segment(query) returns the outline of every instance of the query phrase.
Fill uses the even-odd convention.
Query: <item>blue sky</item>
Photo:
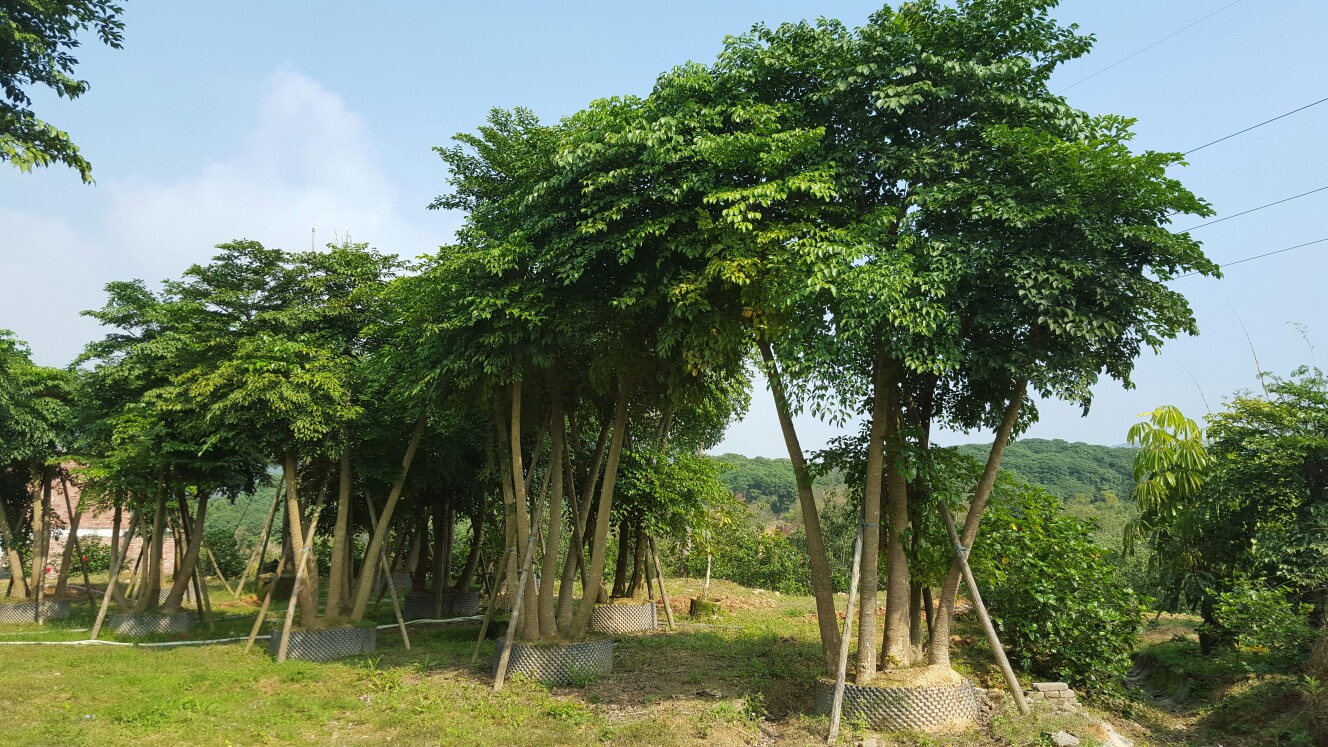
[[[71,170],[49,170],[30,175],[0,169],[0,325],[29,341],[39,362],[63,366],[99,330],[77,311],[100,306],[106,281],[138,277],[154,283],[208,257],[215,243],[242,237],[292,249],[346,235],[405,256],[423,254],[448,241],[460,217],[424,210],[443,185],[444,169],[430,148],[480,123],[490,107],[523,105],[552,120],[606,95],[647,93],[658,72],[688,60],[711,61],[726,34],[742,33],[756,21],[774,23],[826,14],[856,26],[879,5],[864,2],[404,3],[281,2],[177,3],[129,1],[125,49],[84,48],[79,71],[94,87],[74,103],[38,95],[38,114],[70,132],[94,165],[95,187],[83,186]],[[1093,113],[1117,113],[1137,118],[1138,147],[1183,151],[1328,95],[1327,4],[1313,0],[1246,0],[1066,92],[1071,104]],[[1328,307],[1322,288],[1328,273],[1328,243],[1233,267],[1224,281],[1191,278],[1174,281],[1192,300],[1202,333],[1140,360],[1133,391],[1105,381],[1087,418],[1073,406],[1045,402],[1031,436],[1116,444],[1141,412],[1169,402],[1198,417],[1238,389],[1257,386],[1252,346],[1263,369],[1284,374],[1316,354],[1292,324],[1302,323],[1328,359]],[[1174,174],[1226,215],[1328,184],[1328,103],[1197,153]],[[1231,2],[1224,0],[1068,0],[1055,13],[1099,37],[1094,53],[1058,72],[1057,86],[1067,86]],[[1328,236],[1328,191],[1197,231],[1212,259],[1226,262]],[[771,456],[784,455],[767,394],[759,389],[752,412],[716,450]],[[815,449],[838,430],[804,417],[804,445]],[[985,439],[985,434],[945,434],[941,443]]]

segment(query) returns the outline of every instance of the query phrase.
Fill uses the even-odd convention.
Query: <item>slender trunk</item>
[[[887,603],[884,633],[883,657],[887,668],[907,667],[913,663],[913,651],[909,633],[909,606],[911,582],[906,543],[910,524],[907,479],[905,472],[904,430],[901,385],[904,379],[904,372],[898,363],[891,361],[888,379],[892,380],[885,398],[886,404],[884,441],[886,510],[888,527],[886,539],[887,587]]]
[[[646,578],[647,566],[647,539],[644,527],[644,523],[639,517],[635,523],[633,547],[633,569],[631,579],[627,591],[627,596],[634,599],[639,597],[644,584],[649,583]]]
[[[51,480],[44,476],[39,483],[39,488],[34,492],[33,511],[33,595],[38,604],[38,622],[40,622],[40,604],[45,594],[45,586],[49,556],[50,526],[50,504]]]
[[[576,441],[572,440],[564,447],[564,458],[566,485],[565,492],[570,504],[571,535],[568,551],[564,561],[558,596],[556,619],[557,627],[564,635],[568,634],[572,622],[573,610],[574,589],[578,567],[584,571],[584,545],[581,525],[578,520],[581,515],[581,508],[578,502],[572,453]],[[571,433],[570,418],[567,432]]]
[[[163,604],[162,611],[166,614],[172,614],[179,611],[191,578],[194,574],[202,548],[206,513],[209,497],[207,493],[196,490],[198,507],[191,531],[184,523],[188,518],[188,506],[183,494],[179,495],[181,527],[188,545],[172,588]],[[202,599],[196,599],[195,604],[201,607]]]
[[[960,544],[965,548],[971,548],[979,527],[980,520],[994,487],[1002,456],[1013,432],[1027,388],[1027,378],[1018,382],[1007,405],[988,457],[985,468],[967,512],[960,538]],[[949,640],[957,591],[962,574],[962,559],[957,555],[952,562],[941,590],[938,610],[933,623],[933,632],[929,649],[929,664],[939,666],[950,666]]]
[[[923,584],[912,581],[910,590],[909,605],[909,634],[910,646],[915,654],[921,651],[924,641],[924,632],[922,622],[922,600]]]
[[[401,470],[393,483],[377,525],[365,553],[354,605],[352,609],[351,620],[358,622],[364,618],[373,589],[373,581],[392,516],[403,489],[407,474],[427,424],[428,409],[427,405],[419,416],[403,457]]]
[[[81,509],[75,510],[69,495],[68,484],[62,481],[62,493],[69,522],[65,543],[62,554],[60,568],[54,593],[58,597],[64,596],[67,592],[69,574],[72,569],[75,556],[75,551],[78,547],[77,532],[83,513]]]
[[[446,589],[447,578],[445,568],[446,520],[447,508],[444,500],[437,500],[432,506],[433,523],[432,580],[432,590],[434,601],[434,615],[436,620],[442,617],[443,595]]]
[[[7,593],[9,597],[19,596],[14,593],[16,589],[21,589],[21,598],[26,599],[30,593],[26,573],[15,540],[14,528],[9,522],[4,510],[2,501],[0,503],[0,540],[3,544],[5,554],[8,559],[11,577],[11,585]]]
[[[481,510],[476,516],[472,517],[472,540],[466,562],[454,588],[461,592],[465,592],[470,590],[480,560],[483,535],[483,511]]]
[[[452,558],[454,550],[454,542],[456,513],[454,509],[449,499],[444,516],[444,529],[445,535],[442,550],[442,560],[440,572],[440,578],[445,589],[450,588],[453,570],[452,565]]]
[[[294,451],[287,451],[284,457],[285,476],[287,481],[286,500],[287,525],[290,539],[290,551],[297,577],[308,576],[308,563],[312,561],[312,547],[307,553],[306,546],[312,542],[312,536],[306,537],[303,510],[299,500],[298,457]],[[315,627],[317,615],[317,587],[310,584],[301,584],[298,593],[298,604],[301,610],[301,624],[307,628]],[[290,603],[295,604],[296,598]]]
[[[862,543],[860,581],[859,637],[856,662],[855,683],[859,685],[869,684],[875,676],[877,659],[876,639],[879,584],[879,566],[883,467],[888,411],[898,387],[898,367],[880,350],[873,361],[873,386],[870,418],[869,439],[867,444],[862,517]],[[894,601],[893,596],[887,596],[887,603]]]
[[[708,592],[710,587],[713,553],[707,551],[706,570],[705,580],[702,591],[701,600],[706,601],[708,597]]]
[[[922,603],[926,626],[928,646],[932,645],[934,625],[934,607],[932,591],[930,585],[924,585],[922,589]]]
[[[626,436],[628,408],[631,395],[635,387],[632,376],[629,372],[621,381],[614,416],[612,433],[601,484],[589,566],[587,573],[589,584],[583,588],[583,602],[576,612],[570,632],[573,637],[580,637],[587,631],[595,603],[602,590],[606,551],[610,522],[610,512],[620,458]]]
[[[836,624],[837,620],[828,558],[812,488],[812,483],[792,418],[791,410],[770,342],[761,336],[757,341],[765,366],[767,379],[797,483],[800,506],[807,539],[812,587],[817,609],[818,625],[826,672],[834,672],[840,634]]]
[[[348,546],[350,521],[352,480],[350,451],[348,438],[347,445],[343,447],[339,460],[339,475],[337,508],[332,546],[332,553],[325,616],[330,620],[334,620],[342,616],[346,581],[349,574],[349,550]]]
[[[164,475],[159,476],[154,508],[151,543],[148,553],[148,561],[144,570],[143,581],[139,586],[137,601],[132,612],[139,614],[158,608],[165,534],[165,511],[166,483]]]
[[[565,429],[563,408],[560,393],[554,388],[550,426],[551,440],[546,477],[551,476],[551,490],[546,515],[546,524],[537,611],[540,630],[545,635],[551,635],[558,631],[555,609],[555,585],[558,575],[558,564],[562,541],[564,482],[563,456]]]
[[[618,546],[614,571],[612,591],[609,595],[613,598],[620,598],[626,596],[628,584],[628,566],[631,556],[631,544],[632,538],[628,520],[624,519],[618,526]]]

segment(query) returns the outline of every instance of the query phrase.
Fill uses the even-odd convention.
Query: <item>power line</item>
[[[1328,190],[1328,185],[1269,203],[1227,216],[1186,228],[1181,232],[1187,232],[1219,223],[1264,209],[1320,192]]]
[[[1150,49],[1194,26],[1216,15],[1237,4],[1243,0],[1237,0],[1185,26],[1150,44],[1071,84],[1057,91],[1057,95],[1062,93]]]
[[[1274,251],[1245,258],[1220,265],[1222,269],[1259,259],[1280,254],[1301,248],[1317,244],[1328,242],[1328,237],[1324,237],[1319,239]],[[1199,274],[1198,272],[1191,272],[1175,278],[1179,279]]]
[[[1182,154],[1187,156],[1198,151],[1271,123],[1291,115],[1318,105],[1328,101],[1328,96],[1272,118],[1246,128],[1209,142],[1185,152]]]

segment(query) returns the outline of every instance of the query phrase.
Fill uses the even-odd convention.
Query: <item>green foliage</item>
[[[792,594],[807,593],[810,581],[806,551],[787,536],[777,531],[755,528],[748,520],[740,519],[711,526],[706,546],[712,549],[712,576],[750,587]],[[703,547],[700,552],[692,552],[686,557],[687,575],[700,578],[705,576],[707,559]],[[744,506],[736,502],[726,510],[746,513]]]
[[[1105,552],[1091,541],[1092,526],[1062,514],[1059,499],[1040,489],[1008,483],[999,489],[983,522],[988,527],[973,552],[972,564],[1004,644],[1011,648],[1013,663],[1038,676],[1065,679],[1087,691],[1113,690],[1130,666],[1140,627],[1139,599],[1121,580]]]
[[[797,501],[797,487],[791,464],[787,458],[771,459],[763,457],[747,457],[737,454],[727,453],[714,458],[718,461],[731,466],[720,476],[724,483],[731,491],[746,503],[767,507],[776,516],[783,514]]]
[[[109,572],[112,560],[110,544],[97,537],[81,536],[79,540],[79,545],[88,570],[92,574]],[[76,575],[83,568],[76,557],[72,573]]]
[[[204,533],[205,546],[211,551],[222,574],[233,583],[244,572],[249,556],[249,547],[242,545],[232,532],[219,528],[207,528]],[[209,558],[202,563],[206,573],[210,575],[215,571]]]
[[[1265,581],[1241,577],[1226,591],[1214,592],[1214,621],[1220,633],[1229,633],[1235,646],[1240,650],[1269,652],[1295,659],[1302,658],[1317,637],[1317,632],[1307,623],[1309,608],[1297,608],[1282,590],[1270,587]]]
[[[25,172],[57,162],[78,170],[84,182],[91,182],[91,167],[65,132],[37,118],[31,109],[30,86],[44,86],[63,98],[77,98],[89,89],[88,82],[73,76],[78,61],[72,53],[80,44],[78,33],[91,30],[110,48],[120,49],[123,38],[122,8],[112,0],[65,0],[57,3],[40,0],[7,0],[0,8],[0,161],[7,161]]]

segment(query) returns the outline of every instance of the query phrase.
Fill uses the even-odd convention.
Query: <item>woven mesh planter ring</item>
[[[623,634],[655,630],[657,624],[656,607],[653,603],[647,602],[640,604],[608,604],[596,605],[593,611],[590,627],[591,631],[613,634]]]
[[[151,613],[135,614],[115,614],[110,617],[108,623],[109,630],[118,637],[139,637],[155,634],[171,634],[184,633],[193,629],[198,622],[197,613],[190,611],[183,611],[172,614]]]
[[[36,612],[35,602],[30,601],[22,602],[0,602],[0,624],[19,624],[35,622]],[[71,599],[44,599],[42,602],[43,618],[48,620],[61,619],[67,619],[70,614]]]
[[[554,645],[514,642],[508,665],[508,676],[519,674],[548,684],[563,685],[573,684],[588,677],[601,677],[612,673],[614,643],[611,638],[562,645]],[[505,641],[499,640],[496,645],[492,663],[495,672]]]
[[[979,711],[977,695],[972,682],[965,679],[950,684],[910,687],[881,687],[847,684],[845,688],[842,715],[845,720],[860,718],[876,729],[887,731],[910,730],[929,732],[949,731],[967,728],[976,723]],[[815,689],[816,713],[828,715],[831,711],[835,684],[832,679],[818,679]]]
[[[346,626],[312,630],[291,629],[287,658],[320,662],[373,653],[376,648],[377,628],[370,626]],[[282,636],[279,628],[272,632],[269,642],[269,652],[275,657],[278,653]]]
[[[445,619],[474,616],[478,614],[482,599],[479,591],[458,592],[450,591],[443,594],[441,615],[436,619]],[[406,595],[402,603],[402,612],[404,620],[435,619],[435,596],[431,593],[415,593]]]

